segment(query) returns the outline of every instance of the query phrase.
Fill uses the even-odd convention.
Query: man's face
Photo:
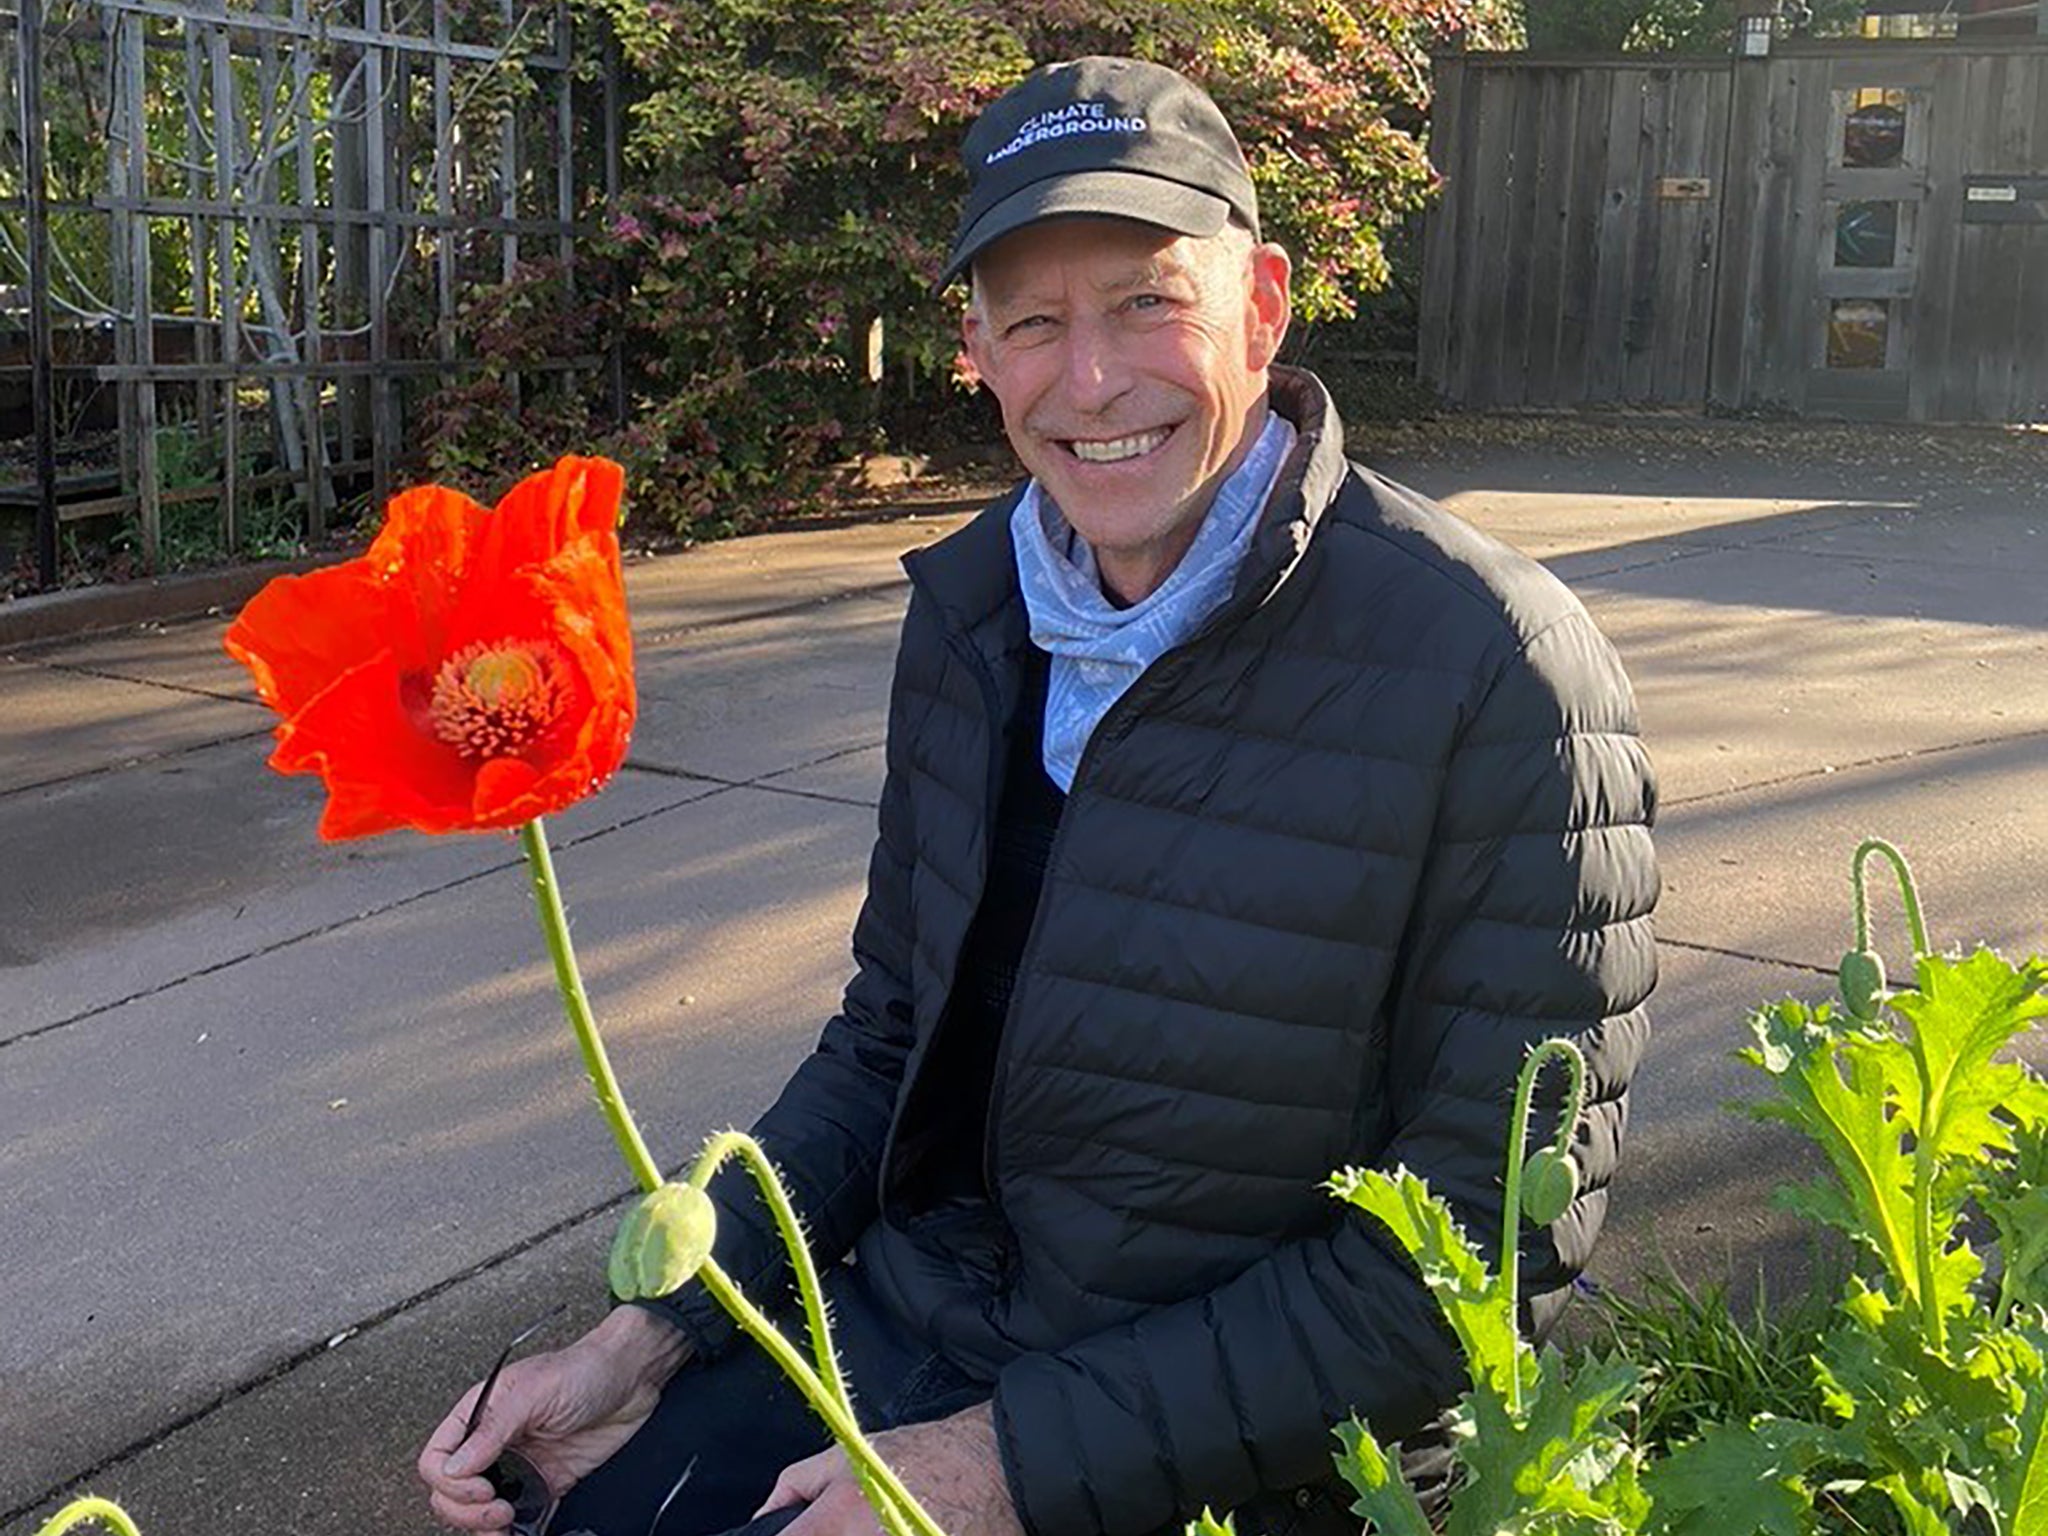
[[[970,358],[999,401],[1014,450],[1096,554],[1105,582],[1126,601],[1136,601],[1161,583],[1189,548],[1219,484],[1250,449],[1263,412],[1268,368],[1284,335],[1288,317],[1289,263],[1282,249],[1229,235],[1198,241],[1125,220],[1076,218],[1030,225],[997,242],[974,262],[979,305],[972,306],[963,331]]]

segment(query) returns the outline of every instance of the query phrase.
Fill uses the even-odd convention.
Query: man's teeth
[[[1110,463],[1136,457],[1151,451],[1166,441],[1170,434],[1170,429],[1162,429],[1108,441],[1072,440],[1070,447],[1075,456],[1087,462]]]

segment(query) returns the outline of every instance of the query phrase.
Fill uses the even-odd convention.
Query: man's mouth
[[[1157,449],[1172,435],[1172,428],[1161,428],[1108,440],[1069,439],[1065,445],[1074,456],[1087,463],[1112,464],[1140,457]]]

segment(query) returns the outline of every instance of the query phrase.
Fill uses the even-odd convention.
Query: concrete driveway
[[[0,658],[0,1534],[17,1536],[77,1486],[124,1500],[151,1536],[431,1531],[409,1469],[423,1433],[517,1328],[565,1300],[558,1340],[602,1308],[602,1258],[626,1182],[580,1081],[509,838],[316,843],[317,785],[263,769],[269,721],[221,650],[218,615],[43,643]],[[1940,464],[1774,463],[1709,434],[1709,446],[1661,455],[1525,444],[1403,442],[1385,467],[1547,562],[1584,597],[1631,667],[1664,786],[1659,1037],[1637,1092],[1632,1148],[1596,1273],[1611,1281],[1668,1261],[1694,1279],[1780,1261],[1800,1248],[1764,1202],[1801,1161],[1793,1144],[1722,1110],[1747,1084],[1728,1060],[1752,1002],[1825,989],[1848,935],[1846,856],[1864,832],[1891,834],[1913,855],[1938,938],[2044,948],[2041,874],[2048,841],[2048,495],[1961,483]],[[630,1099],[665,1162],[763,1106],[835,1002],[873,824],[885,691],[905,589],[895,558],[959,521],[921,515],[832,531],[770,535],[637,563],[630,570],[644,702],[632,760],[612,787],[553,825],[590,987]],[[1890,897],[1879,923],[1901,954]]]

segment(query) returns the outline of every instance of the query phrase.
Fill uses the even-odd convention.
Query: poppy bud
[[[1839,969],[1839,989],[1848,1013],[1857,1020],[1867,1022],[1875,1020],[1886,993],[1886,979],[1881,958],[1875,951],[1858,949],[1845,953]]]
[[[669,1295],[695,1276],[710,1254],[716,1235],[716,1211],[708,1196],[691,1184],[670,1182],[640,1197],[629,1209],[614,1240],[607,1265],[611,1292],[622,1301]]]
[[[1527,1220],[1536,1225],[1547,1225],[1560,1219],[1578,1195],[1580,1186],[1579,1172],[1570,1155],[1546,1145],[1530,1156],[1524,1166],[1521,1199],[1523,1214]]]

